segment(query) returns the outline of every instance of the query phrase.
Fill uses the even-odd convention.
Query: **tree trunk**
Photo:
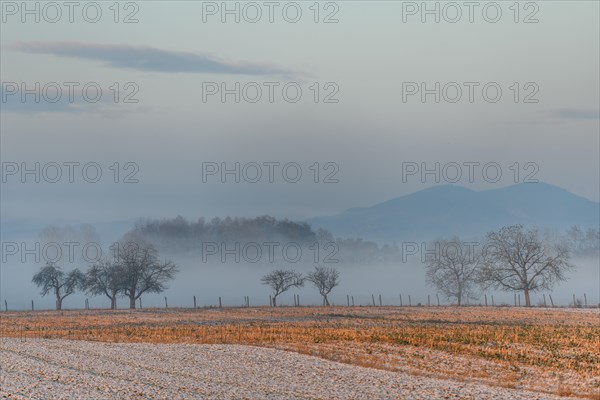
[[[275,307],[277,306],[276,301],[276,296],[273,296],[272,301],[272,306]]]
[[[530,300],[530,296],[529,289],[527,288],[524,289],[524,293],[525,299],[526,307],[530,307],[531,305]]]
[[[327,295],[323,295],[323,306],[329,306],[330,304],[328,300]]]
[[[115,310],[116,308],[116,294],[113,294],[111,298],[111,310]]]
[[[132,309],[135,309],[136,307],[136,300],[135,295],[131,295],[129,296],[130,298],[130,307],[128,308]]]
[[[62,310],[62,298],[59,296],[57,296],[56,301],[56,310]]]

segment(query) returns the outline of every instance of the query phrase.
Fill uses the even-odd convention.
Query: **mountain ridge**
[[[488,231],[506,225],[519,223],[530,226],[563,230],[573,225],[578,225],[588,228],[598,228],[600,217],[600,203],[582,197],[557,186],[541,183],[522,183],[499,188],[477,191],[458,185],[438,185],[366,207],[354,207],[333,215],[312,218],[306,221],[314,228],[325,228],[336,236],[349,237],[357,237],[382,243],[404,240],[417,240],[450,235],[481,235]]]

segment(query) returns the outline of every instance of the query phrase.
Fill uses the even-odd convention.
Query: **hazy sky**
[[[0,40],[0,154],[2,163],[1,218],[2,241],[31,239],[44,226],[103,222],[108,231],[127,228],[129,224],[111,225],[113,221],[130,221],[142,217],[254,216],[263,214],[298,219],[334,214],[351,207],[368,206],[441,183],[454,183],[478,190],[496,188],[535,179],[561,187],[592,200],[600,200],[599,2],[591,1],[495,2],[477,2],[472,10],[461,2],[427,2],[425,14],[421,2],[383,1],[273,2],[226,2],[228,11],[239,9],[239,20],[222,8],[223,2],[175,1],[81,2],[72,11],[61,3],[1,1]],[[174,304],[186,304],[195,292],[206,305],[223,294],[228,305],[239,301],[228,292],[266,299],[256,271],[238,271],[236,284],[224,292],[220,280],[231,278],[227,270],[214,270],[206,280],[205,270],[187,269],[167,294]],[[360,297],[364,282],[394,302],[398,293],[424,286],[424,276],[405,265],[382,274],[367,268],[346,270],[336,301],[344,303],[346,292]],[[30,298],[40,298],[29,279],[39,265],[27,264],[3,267],[1,287],[13,307],[28,308]],[[566,305],[572,293],[586,291],[597,302],[597,265],[582,263],[577,274],[556,297]],[[240,182],[230,173],[222,184],[220,171],[235,169],[239,162]],[[437,168],[441,178],[419,172]],[[52,307],[52,299],[45,297],[40,307]],[[159,306],[163,298],[157,295],[148,302]],[[69,304],[69,308],[83,302],[79,295]],[[95,307],[106,299],[94,298]],[[457,164],[462,175],[456,180]]]
[[[458,9],[440,6],[440,24],[433,15],[421,15],[420,2],[360,1],[320,2],[317,24],[313,2],[281,2],[273,10],[273,23],[269,22],[269,8],[258,2],[262,17],[258,24],[246,21],[256,16],[256,8],[240,8],[240,23],[231,15],[222,23],[221,2],[120,2],[118,24],[110,2],[97,2],[103,13],[96,24],[85,21],[80,4],[69,23],[69,9],[62,7],[62,17],[55,24],[56,9],[40,9],[40,23],[22,11],[20,2],[3,2],[1,33],[2,128],[1,155],[3,164],[2,221],[73,223],[119,220],[147,216],[271,215],[300,219],[336,213],[350,207],[370,205],[436,184],[432,175],[402,177],[402,163],[435,164],[478,162],[472,183],[466,178],[467,166],[457,184],[477,189],[499,187],[523,181],[528,174],[598,202],[599,198],[599,7],[596,1],[562,1],[521,3],[517,17],[511,2],[480,2],[469,23],[469,8],[460,5],[461,20],[451,23]],[[255,177],[254,161],[262,166],[263,180],[221,183],[217,173],[203,181],[203,162],[245,166],[248,176]],[[7,174],[23,164],[31,169],[37,161],[52,180],[54,163],[62,165],[59,183],[34,182],[34,177]],[[432,89],[440,82],[441,101],[436,104],[432,93],[422,102],[419,93],[405,98],[407,81]],[[219,93],[207,96],[208,89],[234,88],[236,82],[247,89],[238,104],[231,93],[223,104]],[[92,162],[101,166],[102,178],[95,184],[82,179],[81,165]],[[102,88],[102,99],[94,104],[83,100],[81,87],[91,82]],[[33,89],[36,82],[47,89],[38,104],[31,93],[23,100],[13,84]],[[482,175],[481,165],[498,162],[503,176],[496,183]],[[496,104],[484,99],[481,87],[495,81],[488,95],[500,86],[503,95]],[[295,184],[282,179],[281,166],[293,162],[288,178],[300,167],[302,178]],[[292,99],[297,86],[303,95],[296,104],[285,100],[281,88],[287,84]],[[68,183],[66,162],[76,162],[74,183]],[[273,183],[267,182],[268,162],[277,162]],[[72,103],[65,82],[76,84]],[[454,98],[459,85],[463,97],[454,104],[446,100]],[[474,82],[473,103],[464,82]],[[246,100],[255,97],[257,85],[263,94],[255,104]],[[129,172],[139,183],[121,183]],[[88,6],[86,18],[94,20],[96,9]],[[298,23],[285,21],[294,19],[298,8],[303,12]],[[64,97],[51,104],[59,86]],[[273,102],[268,101],[268,82],[273,86]],[[486,21],[495,19],[498,7],[503,13],[496,24]],[[119,88],[119,103],[114,103],[115,82]],[[138,23],[122,23],[128,15]],[[138,103],[122,103],[127,95]],[[326,176],[339,182],[322,183]],[[118,183],[114,183],[115,169],[119,170]],[[324,19],[337,19],[338,23],[324,23]],[[320,172],[315,184],[315,169]]]

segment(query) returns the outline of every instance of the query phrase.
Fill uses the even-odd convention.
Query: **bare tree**
[[[124,287],[123,280],[124,274],[122,266],[115,260],[105,259],[94,265],[86,272],[85,277],[84,285],[86,292],[95,295],[105,295],[111,300],[111,308],[112,310],[116,309],[116,303],[117,295],[124,291]]]
[[[61,311],[63,299],[74,293],[77,288],[81,287],[84,280],[84,276],[77,268],[66,274],[60,267],[56,266],[52,262],[48,262],[46,266],[42,267],[39,272],[34,275],[32,279],[32,282],[42,289],[41,294],[43,297],[52,291],[54,293],[56,300],[56,309]]]
[[[279,269],[271,272],[260,279],[262,283],[269,286],[273,289],[273,294],[272,298],[274,307],[277,307],[276,300],[277,296],[283,293],[293,287],[301,287],[305,284],[301,273],[299,273],[293,270],[283,270]]]
[[[315,270],[307,274],[306,280],[312,283],[314,287],[318,289],[321,296],[323,296],[323,305],[330,305],[327,297],[330,292],[340,283],[339,277],[339,273],[338,269],[319,266],[315,266]]]
[[[434,241],[431,246],[436,250],[425,259],[426,271],[426,280],[429,285],[438,289],[446,298],[450,299],[455,298],[459,307],[462,303],[463,299],[478,299],[478,290],[477,280],[480,269],[482,265],[480,251],[475,250],[475,243],[463,242],[457,236],[449,240],[445,239]]]
[[[541,239],[536,229],[524,230],[523,225],[515,225],[501,228],[500,230],[488,233],[483,253],[484,263],[480,279],[484,285],[507,291],[523,291],[527,308],[531,306],[530,293],[544,289],[549,290],[557,282],[568,280],[565,273],[575,268],[569,262],[569,251],[567,246],[553,243],[548,240]]]
[[[136,241],[122,242],[115,245],[113,248],[122,272],[122,278],[121,283],[125,296],[129,297],[131,310],[136,308],[136,301],[144,293],[159,293],[163,291],[167,288],[167,282],[173,279],[178,271],[177,265],[169,261],[160,262],[158,258],[158,253],[154,247],[150,244],[146,243],[141,240]]]

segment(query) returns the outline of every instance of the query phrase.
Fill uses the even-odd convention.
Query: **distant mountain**
[[[559,187],[543,183],[525,183],[493,190],[475,191],[460,186],[448,185],[436,186],[365,208],[351,208],[337,215],[313,218],[307,221],[314,229],[323,228],[340,237],[357,237],[382,243],[405,241],[428,240],[438,237],[457,235],[463,237],[480,236],[493,229],[512,224],[520,224],[560,230],[564,230],[574,225],[598,229],[600,221],[600,204],[576,195]]]

